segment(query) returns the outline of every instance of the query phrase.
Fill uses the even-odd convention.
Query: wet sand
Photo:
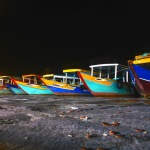
[[[150,99],[142,98],[111,98],[89,97],[80,97],[58,96],[38,96],[4,95],[0,95],[0,150],[55,150],[53,149],[62,150],[150,150]]]

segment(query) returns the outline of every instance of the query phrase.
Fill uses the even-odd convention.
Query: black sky
[[[150,48],[150,39],[148,35],[149,28],[147,25],[149,14],[146,5],[141,6],[141,4],[120,2],[120,3],[108,2],[96,4],[66,3],[56,4],[48,2],[31,0],[29,1],[21,1],[1,0],[0,5],[0,74],[11,74],[16,75],[20,74],[37,73],[41,74],[44,73],[54,73],[60,71],[63,69],[74,67],[75,68],[88,68],[88,66],[92,64],[93,60],[110,57],[115,58],[122,63],[127,64],[127,59],[133,59],[135,54],[136,55],[140,54],[144,52],[148,52]]]

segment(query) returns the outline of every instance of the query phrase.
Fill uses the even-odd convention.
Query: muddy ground
[[[0,95],[0,150],[70,150],[150,150],[150,99],[142,98],[110,98],[88,97],[50,96],[33,96],[23,95],[25,96],[17,95]]]

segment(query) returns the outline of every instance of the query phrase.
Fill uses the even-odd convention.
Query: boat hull
[[[129,65],[130,72],[132,83],[135,88],[142,97],[150,97],[150,70],[144,68],[138,65],[134,64],[131,62],[128,63]]]
[[[72,87],[72,89],[59,87],[53,86],[49,86],[47,87],[55,93],[55,95],[64,95],[68,96],[66,95],[70,96],[68,95],[73,96],[92,96],[91,92],[90,92],[86,89],[82,89],[82,87]]]
[[[9,84],[6,84],[7,88],[11,89],[9,90],[12,91],[13,94],[20,95],[24,95],[28,94],[17,86],[12,84],[7,83]]]
[[[82,86],[69,85],[69,84],[59,82],[45,79],[43,78],[41,78],[42,80],[52,92],[56,95],[67,95],[74,96],[72,95],[77,96],[79,95],[80,96],[92,96],[91,92],[90,92],[85,88]]]
[[[32,94],[35,95],[39,94],[44,95],[48,95],[55,94],[46,87],[48,86],[44,86],[40,85],[42,86],[37,85],[29,84],[23,82],[17,81],[14,82],[17,83],[18,86],[24,91],[28,94]]]
[[[97,79],[93,76],[91,76],[87,74],[81,73],[83,72],[78,72],[78,74],[84,84],[84,86],[88,89],[90,90],[94,97],[95,96],[100,96],[105,97],[103,96],[116,97],[124,97],[133,96],[133,94],[131,88],[131,84],[129,83],[124,82],[120,83],[116,80],[109,79],[105,79],[99,80]]]

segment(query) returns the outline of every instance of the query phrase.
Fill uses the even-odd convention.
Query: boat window
[[[72,84],[73,80],[74,79],[67,79],[67,83],[70,84]]]
[[[11,80],[7,79],[6,78],[5,83],[10,83],[10,81]]]
[[[30,77],[28,78],[24,78],[24,82],[31,84],[37,84],[37,82],[40,82],[36,80],[38,79],[34,77]]]
[[[92,71],[96,73],[95,74],[94,76],[99,79],[103,78],[107,79],[105,78],[115,79],[115,80],[119,78],[123,78],[124,74],[124,72],[127,68],[126,66],[120,65],[116,66],[118,65],[109,65],[111,66],[105,65],[107,66],[97,66],[92,68]],[[97,73],[99,74],[96,74]]]
[[[76,85],[80,85],[80,79],[76,79],[75,82]]]
[[[64,79],[60,78],[55,77],[55,81],[59,82],[63,82],[63,80]]]
[[[53,80],[53,77],[43,77],[48,80]]]

